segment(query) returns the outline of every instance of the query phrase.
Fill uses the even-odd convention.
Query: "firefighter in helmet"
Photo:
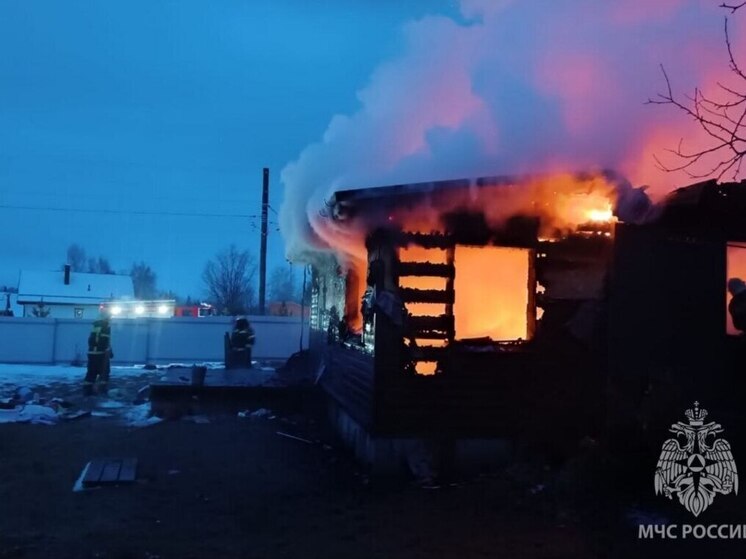
[[[230,341],[236,364],[239,364],[245,367],[251,367],[252,357],[252,350],[255,340],[255,333],[247,318],[241,317],[235,321]]]
[[[728,280],[728,290],[732,297],[728,306],[728,310],[731,316],[734,327],[743,333],[746,332],[746,282],[739,278],[734,277]]]
[[[84,382],[84,392],[87,396],[92,394],[94,384],[99,381],[101,390],[105,393],[108,382],[110,370],[110,360],[113,356],[111,345],[111,331],[108,317],[102,316],[93,323],[91,331],[88,338],[88,354],[87,371]]]

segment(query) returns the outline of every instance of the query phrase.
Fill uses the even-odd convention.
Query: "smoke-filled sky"
[[[500,175],[611,168],[627,176],[635,186],[649,185],[654,196],[695,181],[682,173],[667,174],[656,168],[654,154],[674,165],[664,149],[676,147],[683,136],[690,147],[706,145],[693,123],[672,107],[644,104],[666,88],[660,65],[664,65],[676,93],[690,95],[696,85],[711,93],[718,79],[731,84],[724,34],[725,11],[712,0],[618,0],[606,2],[591,0],[514,1],[508,0],[461,0],[459,16],[429,15],[403,24],[404,49],[397,55],[381,61],[357,93],[360,105],[355,111],[338,113],[330,120],[323,134],[282,171],[286,190],[281,222],[293,254],[305,250],[313,236],[308,227],[325,199],[337,188],[486,175]],[[733,52],[746,54],[746,12],[731,19]]]
[[[256,0],[85,2],[78,0],[0,0],[0,285],[15,284],[20,269],[58,269],[70,243],[80,243],[91,256],[105,255],[118,271],[142,259],[157,271],[160,288],[194,296],[202,295],[201,269],[209,258],[231,243],[258,254],[261,168],[271,167],[270,268],[284,264],[286,246],[276,228],[280,222],[291,247],[302,248],[308,239],[307,220],[332,189],[468,176],[612,167],[627,175],[635,185],[649,184],[655,192],[689,182],[687,178],[657,172],[652,155],[676,144],[682,136],[698,141],[689,122],[671,108],[643,104],[665,86],[658,65],[664,64],[677,91],[688,92],[697,83],[709,88],[728,72],[720,0],[474,0],[346,1]],[[746,12],[732,17],[735,52],[746,52]]]

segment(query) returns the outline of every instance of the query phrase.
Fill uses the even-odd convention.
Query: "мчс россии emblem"
[[[688,420],[688,424],[681,422],[674,423],[669,430],[677,436],[664,442],[655,473],[655,492],[671,499],[676,495],[682,505],[696,517],[712,503],[716,494],[738,493],[738,473],[729,442],[716,436],[724,430],[720,424],[714,422],[704,423],[708,411],[699,407],[699,402],[694,402],[693,409],[686,410],[685,414]]]

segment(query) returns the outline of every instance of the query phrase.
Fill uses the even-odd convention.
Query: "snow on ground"
[[[150,412],[150,403],[145,403],[143,404],[130,406],[123,414],[121,417],[127,425],[135,427],[142,427],[154,424],[162,421],[162,419],[151,415]]]
[[[0,364],[0,400],[20,396],[24,406],[17,406],[0,414],[0,423],[18,421],[54,424],[56,418],[48,417],[54,410],[55,402],[66,402],[66,410],[91,411],[90,417],[80,420],[95,421],[104,418],[112,418],[129,426],[142,427],[156,423],[159,419],[150,416],[150,404],[141,400],[137,392],[152,382],[161,379],[168,369],[176,367],[192,367],[194,363],[188,364],[174,363],[147,370],[144,365],[112,366],[108,392],[85,397],[82,390],[86,369],[69,365],[20,364]],[[211,369],[222,367],[222,363],[200,363]],[[57,413],[66,411],[58,406]]]
[[[8,388],[13,388],[26,386],[31,388],[58,383],[75,383],[80,384],[85,376],[87,370],[83,367],[76,367],[68,365],[5,364],[0,363],[0,394],[4,394]],[[142,365],[137,366],[123,367],[112,366],[111,378],[142,375],[145,371]]]
[[[69,365],[19,364],[8,364],[0,363],[0,395],[7,391],[8,387],[19,387],[26,386],[30,387],[41,386],[57,383],[81,383],[86,373],[85,367],[77,367]],[[111,366],[111,379],[124,378],[138,376],[151,372],[158,372],[145,369],[143,365],[134,365],[130,366]],[[157,370],[179,367],[192,367],[195,363],[173,363],[166,365],[159,365]],[[223,363],[199,363],[210,368],[223,368]]]

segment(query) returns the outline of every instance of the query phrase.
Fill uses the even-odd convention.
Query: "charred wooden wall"
[[[310,350],[314,357],[317,369],[320,375],[319,382],[326,393],[353,418],[364,427],[370,429],[373,425],[374,393],[374,363],[373,356],[335,341],[329,343],[324,333],[316,331],[311,334]]]
[[[628,394],[633,401],[653,389],[668,393],[674,406],[691,406],[691,398],[713,401],[724,397],[719,381],[728,373],[727,340],[725,331],[726,239],[718,235],[691,235],[684,232],[657,226],[619,225],[616,232],[609,305],[609,364],[613,382]]]
[[[596,434],[598,393],[603,377],[597,375],[589,361],[567,353],[562,355],[521,351],[512,353],[494,354],[468,352],[452,357],[457,363],[452,374],[425,376],[389,376],[379,379],[381,386],[376,403],[376,434],[387,436],[473,437],[517,437],[534,440],[568,439],[574,440],[583,435]]]

